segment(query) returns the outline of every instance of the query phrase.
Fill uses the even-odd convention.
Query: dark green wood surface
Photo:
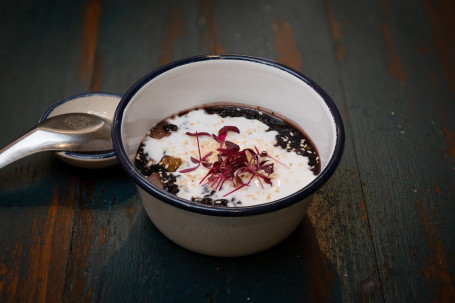
[[[295,68],[320,84],[332,97],[342,113],[346,130],[346,143],[344,156],[334,176],[321,188],[302,223],[292,235],[272,249],[252,256],[237,258],[213,258],[186,251],[163,237],[150,222],[141,205],[134,185],[118,166],[101,170],[78,169],[62,163],[50,153],[37,154],[14,163],[0,171],[0,302],[367,302],[455,302],[455,5],[449,0],[394,1],[388,0],[356,1],[220,1],[212,0],[190,1],[66,1],[1,1],[0,6],[0,147],[5,146],[33,126],[48,107],[62,99],[78,93],[101,91],[122,94],[141,76],[170,61],[194,55],[217,53],[237,53],[273,59]]]

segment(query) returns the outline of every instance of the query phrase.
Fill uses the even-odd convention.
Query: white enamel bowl
[[[312,194],[331,176],[341,158],[344,142],[344,130],[340,115],[334,103],[326,93],[312,81],[292,69],[269,60],[235,55],[193,57],[171,63],[154,71],[138,81],[123,97],[114,116],[113,129],[113,141],[118,160],[132,180],[137,184],[141,199],[148,215],[157,228],[172,241],[192,251],[213,256],[242,256],[262,251],[278,243],[287,237],[300,223],[310,203]],[[255,206],[230,208],[206,206],[182,199],[161,190],[150,183],[135,167],[133,161],[139,145],[149,129],[164,118],[189,108],[224,101],[269,109],[281,114],[301,126],[306,132],[315,144],[319,152],[322,165],[321,172],[313,182],[291,195],[276,201]]]
[[[97,115],[106,119],[112,121],[116,109],[121,98],[121,96],[108,93],[86,93],[73,96],[65,99],[57,103],[51,107],[44,113],[40,119],[40,122],[50,117],[67,113],[85,113]],[[105,168],[117,164],[117,159],[114,151],[99,153],[92,153],[90,154],[64,151],[66,152],[55,152],[56,156],[61,160],[71,165],[79,167],[92,169]]]

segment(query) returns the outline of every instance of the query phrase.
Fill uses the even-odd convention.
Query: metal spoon
[[[49,118],[40,123],[35,127],[0,151],[0,169],[17,160],[32,154],[43,151],[64,151],[87,152],[105,152],[113,150],[111,138],[111,123],[101,117],[84,113],[68,113]]]

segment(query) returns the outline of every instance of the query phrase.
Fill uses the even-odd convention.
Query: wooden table
[[[118,1],[67,1],[29,0],[25,1],[3,1],[0,6],[0,146],[4,146],[32,127],[47,108],[62,99],[78,93],[101,91],[123,94],[137,79],[163,64],[188,56],[213,53],[237,53],[269,58],[291,66],[317,82],[331,95],[342,113],[346,130],[346,144],[343,159],[332,179],[321,188],[302,223],[290,237],[272,249],[252,256],[237,258],[213,258],[186,251],[163,237],[150,222],[143,209],[134,185],[119,166],[101,170],[78,169],[65,164],[48,153],[37,154],[14,163],[0,171],[0,302],[329,302],[333,301],[412,302],[455,302],[455,4],[446,0],[399,1],[383,0],[361,1]]]

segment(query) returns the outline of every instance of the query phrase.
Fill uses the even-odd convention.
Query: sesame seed
[[[290,132],[290,136],[294,136],[294,133],[292,132]]]

